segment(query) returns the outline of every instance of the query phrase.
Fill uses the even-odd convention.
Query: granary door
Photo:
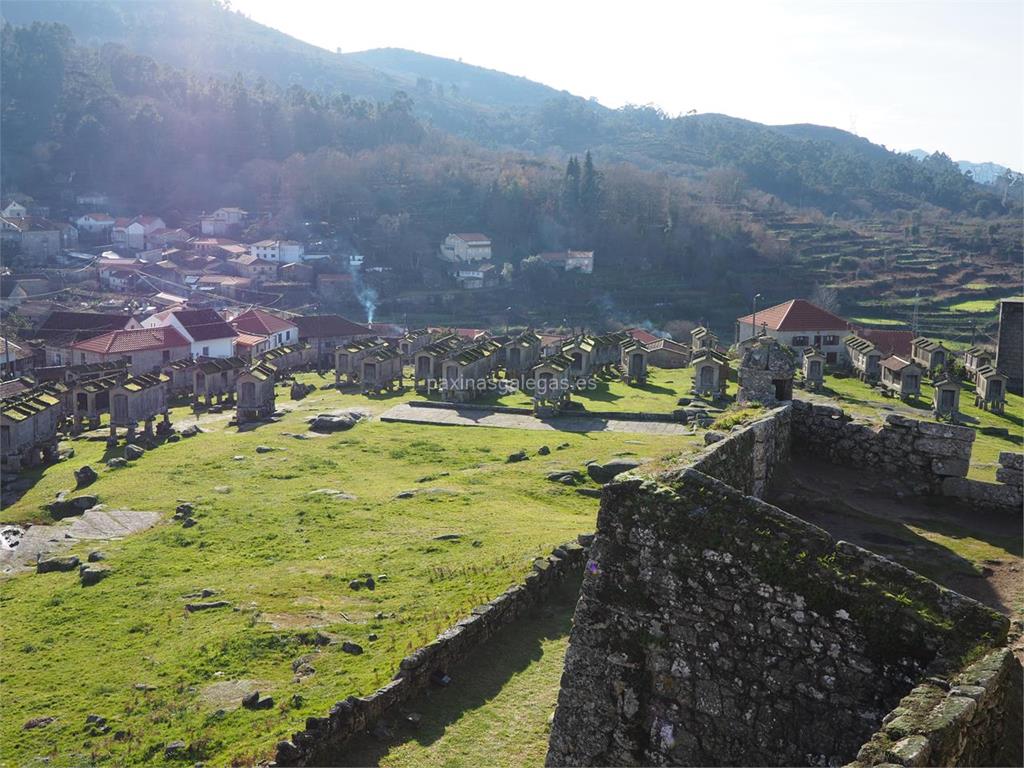
[[[630,374],[635,376],[643,373],[643,355],[638,353],[633,354],[631,359]]]
[[[700,370],[700,375],[699,379],[701,388],[705,389],[713,387],[713,369],[709,366],[703,366]]]
[[[947,389],[940,392],[940,406],[943,411],[952,410],[954,406],[955,391]]]
[[[428,378],[431,374],[431,359],[425,355],[417,358],[416,371],[417,378]]]
[[[127,396],[119,394],[113,396],[112,409],[111,414],[113,422],[120,424],[127,422],[128,418],[128,407]]]
[[[508,368],[517,369],[520,367],[521,359],[521,350],[518,348],[512,348],[509,353]]]
[[[809,368],[810,378],[815,379],[820,378],[822,374],[821,371],[821,362],[816,360],[810,362]]]
[[[376,363],[364,363],[363,376],[365,382],[375,382],[377,377],[376,374]]]
[[[254,404],[255,398],[255,384],[252,382],[243,382],[240,388],[239,398],[242,404],[249,405]]]

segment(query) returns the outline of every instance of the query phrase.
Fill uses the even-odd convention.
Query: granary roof
[[[178,371],[179,370],[185,370],[199,365],[198,361],[190,357],[173,361],[165,365],[164,368],[166,369]]]
[[[990,365],[986,365],[978,368],[975,372],[979,377],[986,379],[1002,378],[1003,379],[1008,380],[1007,376],[997,371],[997,369]]]
[[[72,349],[103,354],[126,353],[171,347],[187,347],[190,343],[174,327],[163,327],[113,331],[73,344]]]
[[[384,340],[379,337],[374,337],[372,338],[354,340],[343,346],[345,350],[352,353],[373,348],[385,344]]]
[[[857,335],[849,335],[844,340],[844,344],[848,347],[863,354],[866,354],[875,350],[875,346],[872,342]]]
[[[127,379],[120,387],[131,392],[138,392],[165,384],[166,382],[170,381],[170,377],[164,374],[141,374]]]
[[[571,367],[573,362],[570,356],[559,353],[546,356],[540,359],[532,369],[535,371],[540,368],[551,368],[559,372],[563,372],[567,370]]]
[[[367,356],[362,359],[371,361],[382,362],[400,357],[400,349],[396,347],[387,346],[383,346],[378,349],[372,351]]]
[[[917,337],[912,340],[911,344],[925,351],[929,352],[947,348],[939,341],[934,341],[924,337]]]
[[[535,332],[531,330],[527,330],[511,340],[509,343],[513,345],[525,345],[527,346],[539,344],[541,343],[541,337]]]
[[[249,333],[269,335],[289,330],[296,326],[294,322],[285,320],[262,309],[252,308],[238,316],[231,323],[236,329]]]
[[[74,387],[76,391],[82,391],[88,393],[99,393],[109,390],[118,385],[121,377],[113,376],[108,377],[98,378],[83,382],[76,383]]]
[[[500,349],[501,345],[491,340],[487,340],[458,351],[454,353],[450,359],[461,365],[467,365],[490,356]]]
[[[659,337],[641,328],[629,328],[626,332],[635,339],[646,345],[654,342],[661,337]]]
[[[23,376],[18,378],[0,382],[0,399],[6,400],[14,396],[31,389],[35,386],[35,382],[31,377]]]
[[[718,364],[728,364],[728,358],[724,355],[717,351],[709,348],[703,348],[694,355],[690,363],[694,364],[709,359]]]
[[[197,369],[206,374],[215,373],[230,370],[235,370],[247,367],[246,361],[238,357],[230,357],[228,358],[212,358],[204,361],[197,364]]]
[[[247,373],[257,379],[263,381],[273,378],[276,373],[276,368],[272,363],[261,361],[249,368],[246,372]]]
[[[972,346],[963,351],[965,355],[971,355],[977,357],[991,357],[993,353],[981,347],[976,346]]]
[[[565,342],[562,347],[563,352],[568,350],[579,349],[588,352],[592,351],[595,345],[595,339],[588,336],[577,336]]]
[[[916,364],[908,360],[899,357],[895,355],[892,355],[881,360],[880,365],[885,368],[895,372],[901,372],[906,368],[912,366],[916,367]]]
[[[438,338],[431,343],[423,347],[417,354],[439,355],[448,353],[463,342],[458,336],[452,334],[448,334]]]
[[[270,350],[262,355],[262,359],[268,361],[274,360],[302,349],[308,349],[309,347],[308,343],[300,343],[291,345],[283,346]]]
[[[764,323],[768,329],[778,331],[807,331],[844,329],[848,327],[847,321],[838,316],[803,299],[795,299],[756,312],[756,321],[759,328]],[[753,314],[738,318],[737,323],[751,325],[755,322]]]
[[[325,315],[296,316],[291,319],[298,327],[299,338],[313,338],[325,336],[349,336],[366,335],[372,333],[371,329],[336,314],[329,314]]]
[[[824,356],[818,348],[812,347],[806,347],[802,353],[804,357],[813,357],[824,358]]]
[[[4,417],[16,422],[21,422],[54,406],[59,405],[61,401],[60,397],[47,388],[39,387],[25,391],[3,400],[0,404],[0,410]]]
[[[658,338],[654,341],[645,345],[649,351],[665,350],[671,352],[681,354],[687,354],[690,350],[689,345],[666,338]]]

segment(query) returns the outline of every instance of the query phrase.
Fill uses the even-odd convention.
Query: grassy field
[[[961,424],[978,428],[972,451],[972,459],[969,477],[994,483],[998,456],[1001,451],[1020,451],[1024,440],[1024,398],[1009,393],[1004,415],[982,410],[974,406],[974,390],[972,385],[964,384],[960,398]],[[922,397],[904,403],[897,399],[885,397],[880,391],[853,377],[839,378],[829,375],[825,380],[826,392],[850,413],[880,420],[887,412],[880,408],[910,408],[915,418],[931,419],[933,389],[928,380],[922,383]],[[1009,432],[1009,437],[982,434],[980,427],[1006,428]]]
[[[74,547],[78,555],[101,547],[114,573],[94,587],[82,588],[75,574],[22,574],[0,583],[4,660],[0,734],[2,762],[16,766],[47,757],[51,765],[160,763],[166,743],[179,739],[190,745],[189,759],[213,765],[246,764],[269,757],[274,744],[347,695],[368,693],[390,678],[400,658],[524,576],[535,557],[593,527],[597,503],[545,478],[547,471],[623,455],[657,458],[694,449],[697,439],[608,433],[580,434],[362,423],[349,432],[299,441],[282,433],[305,433],[305,417],[327,409],[356,406],[382,410],[406,396],[374,401],[326,390],[294,404],[282,394],[277,403],[294,409],[279,422],[240,434],[224,420],[204,423],[208,433],[153,449],[127,469],[109,470],[101,463],[107,453],[103,441],[75,440],[76,458],[47,468],[32,489],[2,513],[5,522],[41,519],[41,506],[59,490],[73,488],[72,470],[86,463],[98,469],[101,478],[88,489],[110,507],[162,511],[167,522],[128,539]],[[207,588],[231,607],[186,614],[185,596]],[[361,656],[313,643],[316,630],[363,645]],[[168,520],[179,500],[195,503],[198,525],[187,530]],[[242,693],[257,689],[275,700],[272,709],[254,711],[238,708]],[[374,591],[349,589],[348,582],[362,574],[387,574]],[[316,673],[302,679],[293,678],[292,662],[310,653]],[[84,725],[88,714],[105,716],[111,732],[91,736]],[[26,720],[47,716],[57,718],[46,727],[21,730]],[[508,465],[507,455],[524,448],[531,460]],[[347,500],[314,491],[327,488],[356,496]],[[434,538],[450,532],[462,536],[449,542]],[[549,456],[536,455],[542,444],[553,449]],[[395,499],[411,489],[413,498]]]

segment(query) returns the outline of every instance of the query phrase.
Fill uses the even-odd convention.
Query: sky
[[[814,123],[848,130],[899,152],[917,148],[944,152],[956,160],[991,161],[1024,171],[1024,0],[948,2],[793,0],[750,2],[520,0],[513,2],[449,0],[232,0],[231,7],[259,22],[326,49],[350,52],[383,47],[405,48],[518,75],[616,107],[628,104],[654,104],[671,114],[716,112],[770,124]]]

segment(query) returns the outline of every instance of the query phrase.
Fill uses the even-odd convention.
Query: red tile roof
[[[236,330],[229,324],[213,309],[193,309],[189,310],[167,310],[154,315],[162,321],[172,314],[179,321],[194,341],[198,341],[214,339],[231,338],[236,336]]]
[[[336,314],[328,315],[300,316],[292,318],[299,330],[299,339],[320,337],[339,336],[351,336],[370,335],[374,332],[366,326],[356,323]]]
[[[254,347],[267,340],[267,335],[252,334],[240,332],[236,338],[235,343],[235,347]]]
[[[45,341],[51,341],[71,335],[74,340],[87,339],[104,332],[123,329],[132,320],[131,315],[107,313],[97,313],[66,311],[53,311],[39,327],[36,333],[37,337]]]
[[[487,235],[476,232],[470,232],[466,233],[453,233],[453,236],[457,237],[468,243],[485,242],[490,243],[491,239]]]
[[[913,331],[907,330],[897,330],[853,327],[853,332],[858,336],[872,343],[882,355],[894,355],[905,358],[909,358],[911,354],[911,342],[914,337]]]
[[[114,331],[82,341],[71,346],[73,350],[104,354],[127,353],[153,349],[160,349],[172,347],[188,347],[190,342],[174,328],[169,326],[165,327]]]
[[[267,335],[286,331],[296,327],[294,322],[285,320],[263,310],[253,308],[235,318],[231,323],[237,330],[260,335]]]
[[[818,331],[848,329],[848,321],[803,299],[796,299],[771,307],[756,311],[756,322],[759,329],[764,323],[769,330],[780,331]],[[738,319],[737,323],[751,325],[755,321],[752,314]]]
[[[652,343],[661,338],[641,328],[630,328],[625,331],[634,339],[645,345]]]

